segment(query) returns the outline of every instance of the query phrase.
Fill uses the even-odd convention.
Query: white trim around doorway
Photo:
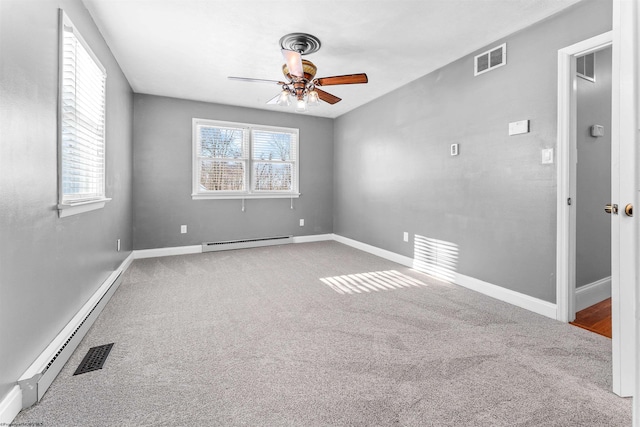
[[[557,293],[556,297],[557,313],[557,320],[568,322],[574,320],[576,308],[575,297],[575,266],[575,246],[570,243],[575,240],[575,214],[571,207],[575,184],[570,178],[571,170],[571,162],[575,157],[575,153],[571,153],[571,147],[576,145],[570,143],[573,136],[572,129],[575,125],[575,109],[571,109],[575,103],[574,78],[572,59],[578,56],[599,50],[613,44],[613,32],[611,31],[558,50],[558,107],[557,152],[556,157],[557,165],[557,249],[556,254]]]

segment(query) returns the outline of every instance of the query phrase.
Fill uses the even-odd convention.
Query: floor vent
[[[267,246],[286,244],[293,242],[293,236],[277,236],[275,237],[271,237],[247,239],[229,241],[209,242],[203,243],[202,248],[203,252],[228,250],[235,249],[249,248]]]
[[[115,343],[112,343],[90,348],[82,361],[76,370],[73,375],[77,375],[97,370],[102,368],[114,344]]]
[[[93,324],[107,303],[122,281],[123,268],[113,272],[96,292],[78,312],[58,335],[31,365],[18,381],[22,394],[22,405],[24,410],[40,401],[55,378],[65,365],[89,329]]]

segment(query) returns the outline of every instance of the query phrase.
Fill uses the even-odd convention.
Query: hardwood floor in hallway
[[[576,319],[571,324],[604,336],[611,338],[612,336],[612,326],[611,297],[592,306],[586,308],[576,313]]]

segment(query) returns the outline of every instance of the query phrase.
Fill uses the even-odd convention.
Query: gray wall
[[[281,235],[308,235],[329,233],[333,231],[332,217],[333,155],[333,120],[302,115],[236,107],[139,94],[134,95],[134,213],[134,249],[143,249],[193,245],[211,241]],[[245,201],[245,211],[241,212],[241,200],[191,200],[192,160],[192,118],[198,118],[300,128],[300,198],[293,200],[294,210],[290,209],[291,199],[254,199]],[[180,228],[183,224],[188,226],[188,234],[180,234]],[[305,219],[305,227],[298,226],[300,218]]]
[[[578,153],[576,209],[576,283],[578,287],[600,280],[611,275],[611,244],[611,218],[604,210],[604,204],[611,202],[611,123],[612,47],[596,52],[596,82],[591,82],[581,78],[577,78],[577,149]],[[595,124],[604,125],[605,133],[604,137],[591,137],[590,127]]]
[[[0,5],[0,154],[0,236],[4,244],[0,247],[0,400],[4,398],[19,377],[130,252],[132,248],[132,91],[83,4],[79,0],[47,1],[1,0]],[[107,196],[113,198],[104,209],[60,219],[57,210],[57,105],[58,83],[58,7],[64,9],[107,69]],[[116,238],[122,238],[122,252],[116,252]]]
[[[403,231],[449,242],[457,246],[458,254],[456,272],[551,302],[555,302],[556,200],[556,165],[541,165],[541,149],[556,146],[557,53],[559,49],[611,29],[612,5],[610,1],[586,0],[571,9],[488,46],[493,47],[507,41],[507,65],[479,76],[473,77],[473,55],[469,55],[337,119],[335,125],[334,170],[334,233],[411,257],[415,256],[413,241],[402,242]],[[530,119],[531,133],[508,137],[508,122]],[[460,156],[450,157],[448,146],[460,143]]]

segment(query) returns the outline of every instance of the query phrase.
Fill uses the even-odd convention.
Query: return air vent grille
[[[114,343],[104,345],[90,348],[89,350],[73,375],[77,375],[97,370],[102,368],[114,344]]]
[[[203,252],[237,249],[257,247],[277,245],[292,243],[294,238],[291,236],[277,236],[273,237],[257,238],[236,240],[230,241],[208,242],[202,244],[202,248]]]
[[[595,82],[595,52],[578,57],[576,61],[576,70],[577,76],[589,81]]]
[[[502,66],[506,64],[506,43],[475,56],[474,61],[474,75],[476,76]]]

